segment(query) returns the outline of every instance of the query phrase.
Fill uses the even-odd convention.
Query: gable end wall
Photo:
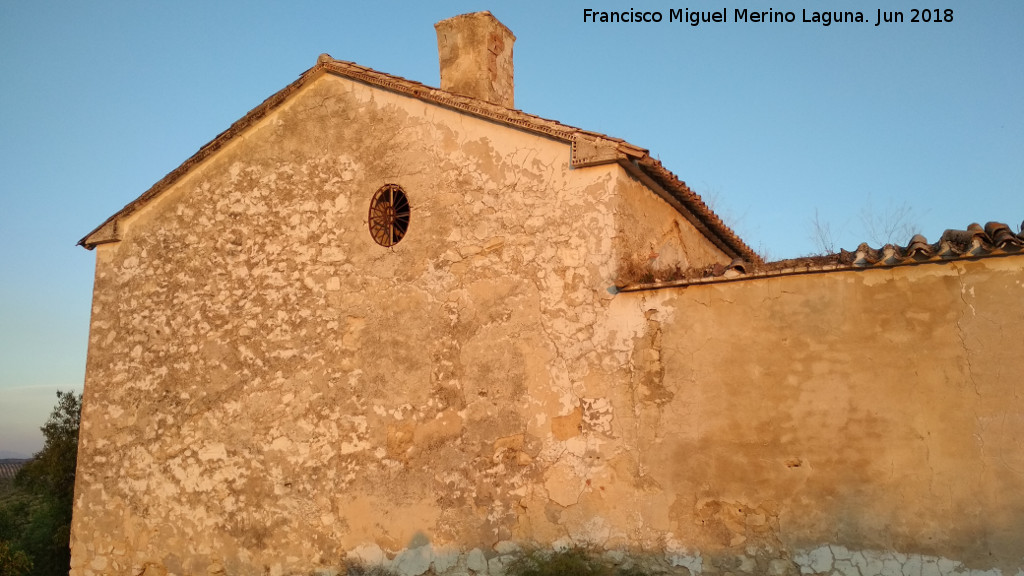
[[[368,546],[395,553],[423,534],[438,548],[468,549],[560,530],[558,521],[530,529],[520,513],[524,494],[544,484],[566,443],[586,452],[578,419],[589,401],[628,377],[635,328],[606,321],[619,268],[632,250],[686,240],[685,235],[663,238],[675,221],[615,164],[571,170],[569,144],[519,131],[340,77],[324,74],[118,224],[121,241],[98,246],[72,544],[72,574],[141,573],[150,565],[174,574],[197,574],[220,567],[232,574],[299,571],[336,564],[350,550]],[[414,209],[407,238],[389,250],[374,244],[365,228],[368,203],[374,191],[388,182],[403,186]],[[618,220],[641,217],[652,223],[633,232]]]

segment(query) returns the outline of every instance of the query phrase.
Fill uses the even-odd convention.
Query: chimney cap
[[[514,83],[513,54],[514,34],[487,10],[455,16],[436,23],[441,85],[442,90],[478,99],[508,108],[514,108]]]
[[[498,19],[488,10],[482,11],[466,13],[447,18],[436,23],[434,26],[437,31],[443,26],[454,24],[456,20],[468,19],[485,18],[489,19],[506,31],[514,41],[516,38],[512,31]]]

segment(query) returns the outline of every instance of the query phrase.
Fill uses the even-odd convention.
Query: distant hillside
[[[0,459],[0,481],[8,481],[13,480],[18,470],[31,459],[19,458],[17,459]]]

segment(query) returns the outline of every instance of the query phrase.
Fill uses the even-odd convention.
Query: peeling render
[[[326,75],[313,82],[128,218],[118,221],[120,240],[98,246],[73,550],[73,574],[138,573],[147,565],[176,574],[194,574],[216,563],[228,573],[285,572],[335,564],[349,551],[370,542],[386,551],[402,550],[422,530],[438,545],[483,546],[525,536],[524,501],[542,502],[543,530],[565,531],[556,518],[587,490],[587,473],[603,469],[602,448],[616,435],[610,383],[628,372],[630,335],[606,335],[601,326],[616,278],[638,246],[666,249],[666,265],[716,261],[710,243],[677,216],[662,216],[658,227],[689,232],[645,238],[646,231],[617,228],[620,214],[652,210],[660,200],[636,202],[641,187],[616,164],[572,170],[570,144],[495,125],[350,80]],[[390,250],[374,244],[366,229],[367,202],[387,182],[402,185],[413,207],[407,236]],[[601,353],[609,337],[622,342],[611,355]],[[561,470],[567,483],[545,485]]]
[[[570,144],[521,131],[328,73],[311,82],[117,226],[118,241],[99,244],[72,539],[72,575],[334,574],[345,558],[386,565],[403,574],[499,574],[520,545],[586,546],[672,574],[1017,575],[1024,563],[1023,412],[1018,390],[1024,329],[1021,257],[777,278],[616,294],[608,289],[629,273],[729,263],[729,258],[617,163],[572,169]],[[408,234],[390,249],[375,245],[366,228],[367,206],[377,188],[400,184],[413,206]]]

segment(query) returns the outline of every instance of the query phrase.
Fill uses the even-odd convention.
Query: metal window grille
[[[409,227],[411,211],[408,199],[401,187],[395,184],[386,184],[375,193],[370,204],[368,220],[370,233],[375,242],[382,246],[389,247],[399,242],[405,235]]]

